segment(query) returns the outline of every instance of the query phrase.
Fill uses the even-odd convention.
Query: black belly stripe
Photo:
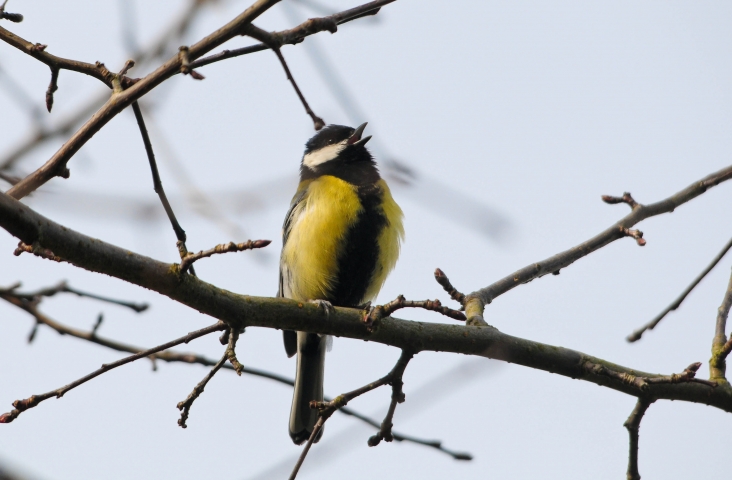
[[[338,273],[336,282],[330,296],[329,301],[335,305],[342,306],[355,306],[360,304],[370,284],[377,265],[379,253],[378,238],[387,222],[381,206],[382,192],[378,185],[359,186],[358,193],[363,209],[354,225],[349,229],[344,239],[344,247],[338,257]]]

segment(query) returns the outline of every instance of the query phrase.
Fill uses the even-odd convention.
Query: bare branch
[[[387,384],[392,385],[392,400],[386,416],[377,434],[369,438],[368,446],[376,446],[382,438],[389,442],[393,440],[391,431],[394,412],[396,407],[396,403],[402,403],[404,399],[402,378],[405,370],[414,353],[408,350],[402,350],[402,354],[394,367],[386,376],[357,389],[340,395],[331,401],[311,401],[310,406],[319,410],[319,418],[296,464],[290,477],[291,480],[295,478],[309,450],[322,427],[334,412],[344,407],[355,398]]]
[[[633,209],[640,207],[640,204],[637,203],[629,192],[625,192],[622,197],[617,197],[608,195],[604,195],[601,197],[604,202],[609,204],[613,204],[624,203],[628,205]]]
[[[465,314],[459,311],[451,309],[442,305],[439,299],[434,300],[416,301],[407,301],[403,295],[399,295],[396,299],[384,305],[377,306],[370,309],[364,321],[370,326],[376,324],[383,318],[389,316],[396,311],[402,308],[421,308],[427,310],[434,311],[451,318],[462,321],[466,320]]]
[[[64,386],[46,393],[37,395],[32,395],[31,397],[13,402],[14,409],[10,412],[0,415],[0,423],[9,423],[19,416],[22,412],[34,407],[43,401],[52,397],[61,398],[65,393],[90,380],[117,367],[121,366],[139,359],[144,358],[182,343],[188,343],[192,340],[209,334],[216,331],[220,331],[228,327],[223,323],[219,322],[210,326],[190,333],[177,339],[147,350],[108,364],[103,364],[100,368],[89,374],[79,379]]]
[[[732,387],[725,383],[713,388],[694,382],[659,385],[650,383],[643,392],[619,379],[584,369],[585,362],[603,365],[615,371],[648,378],[664,377],[613,364],[580,352],[506,335],[493,327],[468,327],[401,320],[393,317],[383,318],[372,332],[363,324],[363,310],[335,307],[327,317],[317,305],[280,298],[267,298],[239,295],[216,287],[191,276],[180,276],[172,265],[151,259],[86,236],[43,217],[25,205],[4,194],[0,194],[0,226],[27,244],[42,240],[43,246],[70,263],[87,270],[106,274],[158,292],[190,307],[237,327],[255,326],[327,334],[371,341],[413,351],[446,351],[493,358],[592,382],[633,396],[648,395],[661,399],[675,399],[710,405],[726,411],[732,411]],[[470,318],[472,306],[468,304],[465,311]]]
[[[675,300],[665,309],[661,312],[652,320],[632,333],[625,339],[629,342],[634,342],[640,339],[646,331],[654,329],[663,318],[669,313],[679,308],[682,303],[691,292],[721,260],[732,247],[732,237],[713,260]]]
[[[436,280],[450,296],[452,300],[459,302],[463,306],[465,302],[465,295],[454,288],[449,279],[446,275],[441,269],[437,268],[434,273],[435,278]]]
[[[176,217],[164,191],[158,170],[152,146],[149,136],[138,102],[134,101],[132,104],[133,111],[143,140],[153,179],[154,190],[158,195],[177,238],[177,245],[181,259],[185,258],[189,254],[186,245],[186,233],[180,225]],[[191,273],[195,276],[195,271],[191,268]]]
[[[181,411],[181,416],[177,424],[183,428],[187,428],[186,422],[188,418],[191,407],[193,403],[203,392],[206,385],[226,362],[228,357],[228,349],[227,351],[202,380],[195,386],[193,390],[184,401],[182,401],[177,404],[177,408]]]
[[[189,253],[182,259],[180,266],[180,272],[185,273],[186,271],[195,261],[212,256],[216,254],[220,254],[232,252],[237,252],[254,249],[263,248],[267,246],[271,243],[271,240],[249,240],[249,241],[237,244],[230,242],[227,244],[220,244],[211,249],[204,251],[199,251],[197,254]]]
[[[661,201],[647,205],[636,204],[630,213],[610,227],[592,238],[570,249],[546,259],[523,268],[486,287],[468,295],[466,301],[466,311],[469,321],[474,316],[482,316],[484,305],[490,304],[494,299],[516,287],[548,274],[558,272],[576,261],[629,234],[637,240],[642,240],[640,232],[635,233],[628,230],[633,226],[645,219],[665,213],[673,212],[676,208],[704,193],[709,189],[732,178],[732,165],[695,182],[677,193]]]
[[[13,13],[5,12],[5,7],[7,4],[8,0],[5,0],[0,7],[0,20],[5,19],[15,23],[19,23],[23,21],[23,15],[18,13]]]
[[[240,334],[238,329],[234,328],[229,330],[228,340],[228,344],[225,353],[226,358],[228,359],[231,365],[240,377],[244,369],[243,365],[237,359],[235,350],[238,339]]]
[[[63,335],[67,335],[118,351],[136,354],[144,352],[149,349],[132,346],[97,336],[97,330],[103,317],[101,313],[91,332],[86,332],[69,327],[54,320],[39,311],[32,297],[27,299],[25,294],[19,294],[14,291],[21,286],[19,282],[8,287],[0,288],[0,298],[20,308],[33,316],[36,321],[32,330],[31,335],[36,333],[38,325],[45,325]],[[170,363],[200,364],[204,366],[215,367],[218,362],[197,354],[176,352],[168,350],[156,353],[151,356],[154,360],[160,360]],[[427,440],[394,432],[393,436],[395,441],[404,441],[433,448],[459,460],[469,460],[473,458],[469,453],[453,451],[444,447],[439,440]],[[290,387],[294,387],[294,380],[271,372],[249,367],[242,366],[241,373],[268,379]],[[342,407],[338,411],[345,415],[351,416],[375,428],[380,429],[379,422],[347,407]],[[224,363],[221,368],[228,370],[234,370],[233,366]],[[230,341],[228,336],[224,342],[225,345]],[[325,401],[331,401],[330,397],[325,397]],[[224,334],[231,331],[227,329]]]
[[[314,113],[303,95],[294,78],[280,49],[282,42],[279,37],[259,28],[251,24],[244,30],[245,34],[262,42],[274,51],[282,66],[286,74],[287,78],[291,83],[303,106],[307,114],[311,117],[316,131],[322,129],[325,125],[325,121]],[[337,32],[337,27],[334,21],[323,23],[323,27],[333,33]]]
[[[120,86],[125,89],[114,94],[101,109],[78,130],[45,164],[10,189],[7,193],[17,199],[22,198],[66,170],[66,164],[77,151],[100,129],[126,107],[175,74],[179,73],[181,64],[180,56],[176,54],[153,72],[128,87],[120,80]],[[189,59],[198,58],[239,34],[245,26],[278,2],[278,0],[259,0],[226,25],[218,29],[189,48]],[[28,43],[0,26],[0,38],[24,52],[45,63],[72,70],[80,71],[107,81],[100,68],[81,62],[70,61],[38,52],[27,46]],[[114,77],[110,77],[107,84],[111,85]],[[98,74],[91,73],[98,70]]]
[[[138,303],[119,300],[82,291],[69,287],[66,281],[62,281],[55,286],[41,289],[33,292],[22,293],[14,291],[22,285],[17,283],[8,288],[0,289],[0,295],[4,293],[10,293],[15,297],[31,301],[35,301],[40,297],[51,297],[59,293],[71,293],[80,297],[84,297],[129,308],[138,313],[145,311],[150,307],[147,303]]]
[[[710,377],[724,380],[726,372],[726,359],[732,349],[732,334],[727,340],[726,331],[726,326],[727,320],[732,304],[732,275],[731,277],[722,303],[719,308],[716,323],[715,334],[712,345],[712,357],[710,361]]]
[[[647,409],[654,400],[641,397],[638,400],[634,409],[624,424],[629,433],[629,457],[627,475],[627,480],[640,480],[640,476],[638,468],[639,427],[642,419]]]
[[[714,388],[718,386],[717,382],[695,378],[696,373],[703,363],[697,362],[690,365],[680,374],[650,376],[638,375],[627,372],[618,371],[610,367],[588,361],[584,364],[584,368],[589,372],[610,377],[637,388],[640,390],[646,390],[650,384],[673,384],[695,382]]]

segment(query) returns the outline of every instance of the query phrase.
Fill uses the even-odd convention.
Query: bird
[[[282,232],[283,244],[280,259],[278,297],[316,303],[328,314],[334,306],[367,308],[380,291],[388,275],[395,266],[404,237],[403,212],[393,198],[386,182],[381,178],[376,162],[365,146],[372,136],[363,137],[367,122],[355,128],[331,124],[318,131],[306,144],[300,167],[300,181],[285,219]],[[310,438],[318,419],[318,410],[310,408],[310,401],[323,401],[323,390],[325,355],[330,338],[325,335],[287,330],[282,333],[287,357],[297,356],[296,376],[288,432],[297,446]],[[313,440],[318,441],[322,435],[322,428]]]

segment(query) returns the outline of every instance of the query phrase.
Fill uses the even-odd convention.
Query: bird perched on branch
[[[300,170],[300,182],[284,222],[278,296],[297,300],[317,303],[328,312],[334,306],[353,307],[362,306],[375,298],[396,262],[403,237],[402,211],[393,199],[386,183],[380,176],[375,161],[365,146],[371,137],[362,137],[366,123],[356,128],[329,124],[307,142]],[[328,337],[304,332],[284,331],[284,344],[289,357],[297,354],[296,378],[289,425],[290,434],[295,444],[301,444],[310,437],[318,418],[318,411],[310,408],[310,401],[323,401],[324,361]]]

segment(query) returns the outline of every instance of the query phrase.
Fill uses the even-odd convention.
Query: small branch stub
[[[620,227],[620,230],[624,236],[626,236],[634,238],[639,246],[646,246],[646,241],[643,237],[643,232],[639,230],[635,229],[631,229]]]
[[[619,197],[607,195],[602,195],[602,199],[605,203],[610,204],[615,204],[624,203],[628,205],[633,209],[640,207],[640,205],[633,198],[629,192],[625,192],[622,197]]]
[[[452,300],[459,302],[464,308],[465,300],[465,295],[457,290],[451,283],[449,279],[446,275],[441,269],[437,268],[434,273],[435,279],[450,296]]]
[[[189,75],[193,78],[197,80],[201,80],[205,79],[205,77],[190,67],[189,54],[189,46],[179,46],[179,56],[181,63],[180,72],[185,75]]]

